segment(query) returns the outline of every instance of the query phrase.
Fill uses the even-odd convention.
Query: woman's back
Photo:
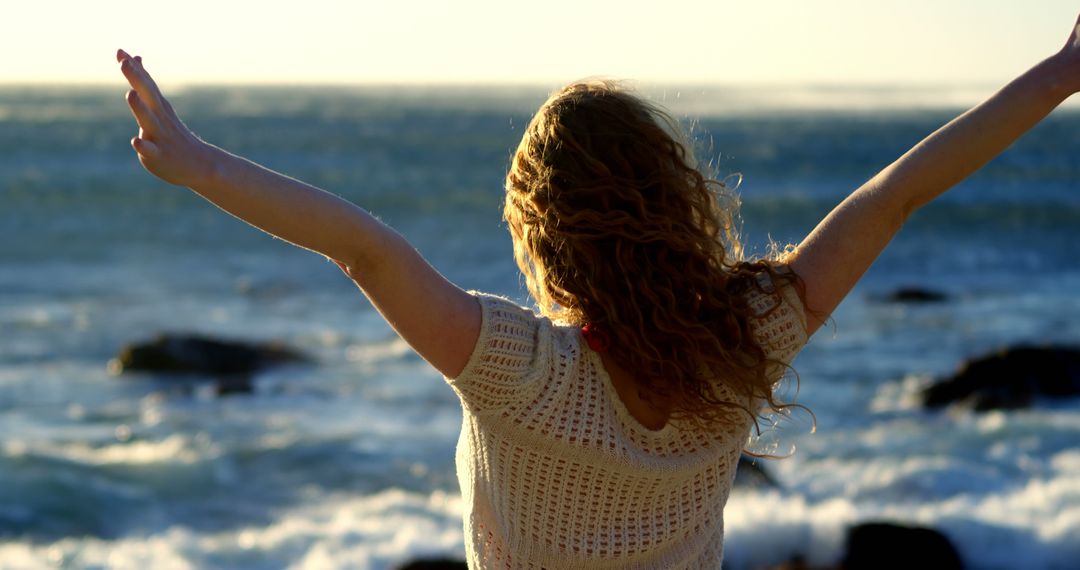
[[[722,429],[707,430],[675,416],[657,431],[641,425],[622,401],[598,353],[587,347],[578,325],[554,323],[502,298],[479,294],[484,318],[477,346],[464,371],[450,382],[461,397],[465,414],[457,452],[458,475],[465,503],[467,557],[475,568],[698,568],[718,566],[723,552],[723,512],[740,455],[754,420],[738,409]],[[756,313],[754,331],[771,358],[789,363],[806,341],[804,313],[795,291],[786,287],[781,295],[754,290],[749,300]]]

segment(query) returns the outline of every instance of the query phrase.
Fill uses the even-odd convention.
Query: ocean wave
[[[1015,489],[998,494],[965,493],[943,500],[876,501],[867,499],[858,501],[836,496],[816,501],[781,491],[748,491],[734,493],[725,511],[726,541],[725,567],[735,570],[769,567],[799,557],[812,565],[836,564],[842,556],[847,529],[858,523],[882,521],[931,527],[945,534],[956,546],[967,569],[1024,569],[1043,570],[1072,568],[1080,552],[1080,477],[1073,471],[1057,473],[1054,477],[1034,479]],[[953,477],[963,477],[963,473],[952,473]]]
[[[145,568],[260,570],[264,569],[321,570],[328,568],[354,568],[358,570],[384,570],[411,558],[448,555],[464,558],[461,497],[443,492],[421,494],[389,489],[370,496],[339,496],[312,498],[308,503],[284,510],[274,522],[268,525],[236,528],[221,532],[200,532],[176,523],[160,533],[119,537],[115,540],[88,538],[68,538],[43,544],[11,540],[0,545],[0,557],[6,568],[33,570],[62,567],[74,570],[105,567],[116,570],[141,570]]]

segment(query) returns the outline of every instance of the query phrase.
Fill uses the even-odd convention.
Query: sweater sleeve
[[[530,310],[502,297],[471,291],[481,306],[482,322],[479,336],[465,368],[454,378],[445,378],[459,396],[463,404],[475,413],[498,409],[521,398],[530,382],[542,373],[550,349],[551,321],[538,316]]]
[[[794,286],[785,283],[778,286],[765,273],[759,276],[763,291],[752,289],[748,299],[753,317],[752,328],[757,341],[764,351],[767,359],[789,365],[808,341],[807,326],[804,306]],[[778,375],[784,373],[781,366]]]

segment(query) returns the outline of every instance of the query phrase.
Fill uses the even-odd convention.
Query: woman
[[[402,237],[356,205],[211,146],[187,130],[137,58],[118,52],[122,72],[132,85],[127,99],[141,130],[131,143],[147,170],[170,183],[187,186],[230,213],[278,237],[331,258],[352,278],[396,331],[445,377],[463,401],[464,418],[457,460],[464,501],[468,560],[476,568],[718,568],[722,559],[723,513],[738,456],[762,407],[782,408],[772,390],[787,364],[845,296],[911,214],[988,162],[1080,87],[1080,46],[1075,25],[1066,46],[934,133],[849,195],[800,243],[779,259],[744,260],[719,200],[722,185],[701,175],[664,114],[613,84],[580,82],[554,94],[530,122],[507,177],[506,217],[514,240],[515,255],[543,317],[498,297],[461,290],[437,273]]]

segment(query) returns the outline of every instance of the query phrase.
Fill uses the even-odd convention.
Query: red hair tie
[[[591,350],[599,353],[606,352],[610,346],[610,337],[604,332],[594,323],[586,323],[581,328],[581,332]]]

